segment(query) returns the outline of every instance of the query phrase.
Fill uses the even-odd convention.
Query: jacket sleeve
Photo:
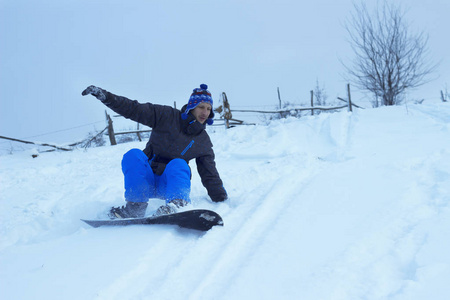
[[[215,165],[214,156],[213,151],[212,154],[199,157],[196,160],[197,167],[202,183],[207,190],[211,200],[215,202],[219,202],[227,200],[228,196],[223,184]]]
[[[135,100],[131,100],[125,97],[116,95],[104,90],[104,94],[106,95],[106,99],[102,101],[104,104],[115,112],[121,115],[126,118],[130,119],[152,128],[156,128],[160,123],[170,121],[174,114],[174,109],[168,106],[158,105],[153,104],[149,103],[140,103]]]

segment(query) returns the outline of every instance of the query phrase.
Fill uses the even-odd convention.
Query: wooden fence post
[[[106,110],[105,111],[106,118],[108,125],[108,133],[111,145],[117,145],[116,138],[115,140],[115,135],[113,127],[113,122],[111,118],[108,114]]]
[[[279,109],[281,110],[282,109],[282,105],[280,93],[279,87],[277,87],[277,90],[279,102]]]
[[[140,135],[140,131],[139,133],[140,129],[139,126],[140,128],[140,123],[137,122],[137,132],[136,133],[139,141],[140,141],[141,143],[142,139]]]
[[[314,91],[312,90],[310,91],[311,95],[311,108],[315,107],[314,106],[314,100],[313,102],[314,98]],[[314,109],[311,109],[311,114],[313,117],[314,113]]]
[[[223,115],[225,122],[225,128],[229,129],[230,127],[230,120],[232,119],[232,115],[229,103],[225,92],[222,92],[223,110]]]
[[[350,88],[350,84],[347,85],[348,99],[348,107],[350,112],[352,112],[352,106],[351,97]]]

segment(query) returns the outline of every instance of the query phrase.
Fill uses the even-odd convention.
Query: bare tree
[[[437,65],[429,62],[427,58],[428,52],[427,43],[429,38],[422,32],[413,35],[404,20],[405,13],[400,6],[383,1],[371,15],[364,3],[354,5],[354,11],[345,26],[350,38],[350,43],[355,55],[351,65],[344,65],[350,75],[350,79],[355,86],[363,90],[369,91],[374,97],[373,105],[377,107],[380,99],[382,105],[395,105],[401,103],[405,90],[417,87],[427,82],[426,78],[433,72]]]
[[[319,85],[319,82],[317,78],[316,81],[316,85],[314,91],[314,95],[315,101],[318,106],[325,106],[328,96],[326,92],[324,87]]]

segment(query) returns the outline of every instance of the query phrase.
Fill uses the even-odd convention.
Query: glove
[[[223,193],[216,194],[214,195],[210,195],[212,201],[215,202],[222,202],[228,200],[228,196],[226,191],[224,187],[223,189]]]
[[[94,96],[99,100],[103,102],[104,101],[106,100],[106,96],[103,90],[102,89],[92,85],[88,87],[82,92],[83,97],[89,94],[90,94]]]

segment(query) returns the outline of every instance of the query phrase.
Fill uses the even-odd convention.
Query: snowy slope
[[[120,166],[121,155],[132,147],[143,148],[145,143],[133,143],[65,153],[46,153],[33,160],[28,152],[0,157],[0,299],[446,299],[450,293],[450,105],[446,103],[426,104],[363,110],[276,121],[269,125],[248,126],[229,129],[215,128],[210,130],[219,171],[230,196],[226,203],[210,203],[195,171],[192,183],[192,195],[194,207],[212,209],[223,215],[225,226],[203,233],[166,226],[138,226],[118,228],[90,228],[78,219],[104,217],[107,207],[123,203],[123,182]],[[161,200],[151,200],[148,213],[160,206]]]

